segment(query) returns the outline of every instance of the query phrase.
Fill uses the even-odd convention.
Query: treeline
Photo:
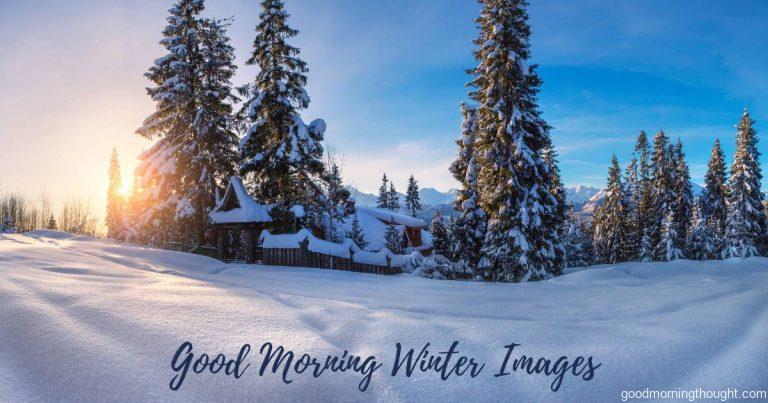
[[[94,236],[100,235],[98,220],[90,205],[82,199],[71,199],[67,201],[59,208],[55,209],[47,196],[43,195],[36,199],[31,199],[16,193],[0,191],[0,233],[22,233],[39,229],[47,229],[60,230],[75,234],[80,234]]]
[[[749,113],[746,109],[737,125],[736,147],[731,166],[728,171],[719,140],[715,140],[705,178],[705,186],[699,198],[693,197],[688,166],[680,139],[672,144],[664,131],[658,131],[651,145],[643,131],[638,136],[632,159],[623,173],[615,156],[611,160],[603,203],[596,210],[591,228],[586,230],[593,233],[591,237],[582,237],[571,246],[577,251],[593,251],[592,263],[614,263],[630,261],[668,261],[683,258],[700,260],[761,255],[768,251],[768,237],[764,198],[760,188],[762,176],[757,147],[758,137]],[[582,232],[586,228],[574,224],[573,232]]]

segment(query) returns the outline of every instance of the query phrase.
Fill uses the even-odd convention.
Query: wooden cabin
[[[273,220],[270,214],[271,206],[259,204],[248,194],[242,181],[239,177],[233,176],[230,181],[224,195],[215,208],[209,215],[217,237],[217,245],[220,258],[224,261],[243,261],[247,263],[252,263],[262,259],[259,255],[258,238],[263,230],[269,228]]]
[[[365,236],[369,238],[383,238],[385,232],[388,225],[393,224],[401,230],[403,236],[402,243],[403,248],[412,248],[418,250],[425,246],[422,234],[427,226],[425,220],[385,209],[360,206],[355,209],[361,222],[364,226]],[[384,225],[365,225],[366,221],[370,222],[369,216]]]

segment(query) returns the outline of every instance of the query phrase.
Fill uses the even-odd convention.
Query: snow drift
[[[132,246],[50,231],[39,231],[23,235],[0,235],[0,395],[5,400],[116,400],[383,401],[598,401],[619,399],[622,390],[657,389],[765,389],[768,370],[764,360],[768,351],[768,259],[604,265],[576,271],[546,282],[513,284],[437,281],[403,275],[389,277],[316,269],[227,264],[201,256]],[[373,355],[386,366],[373,376],[366,392],[358,391],[359,376],[349,373],[319,377],[303,376],[285,385],[277,375],[260,377],[254,372],[237,379],[213,373],[190,374],[179,391],[170,391],[172,355],[185,340],[193,343],[196,353],[235,355],[245,342],[257,346],[267,341],[295,351],[325,354]],[[457,340],[459,352],[487,363],[486,371],[476,378],[460,377],[442,381],[439,376],[417,372],[411,378],[389,376],[396,343],[418,350],[428,342],[434,351],[443,351]],[[558,393],[550,390],[551,377],[515,373],[498,379],[493,376],[509,343],[521,344],[515,350],[534,357],[591,356],[601,364],[591,382],[566,377]]]

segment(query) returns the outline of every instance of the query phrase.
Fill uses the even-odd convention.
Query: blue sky
[[[720,137],[730,161],[735,124],[745,106],[751,109],[761,138],[768,127],[768,1],[549,1],[531,3],[532,53],[544,83],[540,96],[540,107],[551,126],[566,184],[603,185],[611,152],[626,164],[637,132],[644,128],[651,136],[661,127],[673,138],[682,137],[694,180],[701,182],[714,137]],[[154,106],[143,90],[148,83],[142,76],[153,59],[163,54],[159,41],[169,2],[152,0],[115,1],[85,0],[76,2],[0,0],[0,186],[30,193],[44,190],[57,198],[83,194],[102,206],[109,149],[117,145],[127,171],[135,167],[135,157],[150,143],[132,133]],[[384,171],[403,189],[411,172],[425,185],[445,190],[455,185],[446,168],[455,155],[454,140],[459,136],[459,105],[466,97],[464,69],[474,65],[471,53],[479,5],[471,0],[403,0],[381,1],[345,0],[286,0],[291,24],[302,32],[292,43],[300,48],[310,68],[308,90],[313,102],[304,119],[324,118],[328,125],[326,140],[343,158],[345,179],[366,191],[374,191]],[[240,65],[248,57],[259,10],[257,0],[207,0],[206,15],[236,18],[231,32]],[[255,71],[241,67],[235,84],[250,80]]]

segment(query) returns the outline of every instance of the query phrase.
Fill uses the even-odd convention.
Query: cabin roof
[[[422,219],[399,213],[390,210],[370,207],[357,206],[356,208],[358,212],[372,216],[386,223],[394,222],[394,224],[417,228],[426,228],[426,223]]]
[[[214,225],[215,224],[246,223],[258,223],[271,222],[272,218],[269,213],[272,207],[271,205],[264,205],[259,203],[249,196],[241,179],[236,176],[232,176],[227,187],[225,194],[216,207],[209,215]]]

